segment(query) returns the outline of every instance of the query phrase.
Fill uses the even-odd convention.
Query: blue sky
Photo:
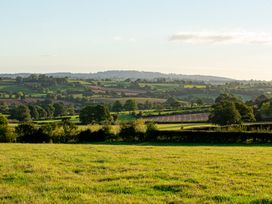
[[[272,1],[266,0],[127,0],[0,0],[0,73],[15,72],[34,72],[38,73],[67,71],[74,72],[92,72],[117,69],[129,69],[151,71],[157,71],[168,73],[219,75],[242,79],[259,79],[272,80],[272,28],[271,24],[272,16]]]

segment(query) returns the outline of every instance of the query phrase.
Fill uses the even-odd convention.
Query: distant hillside
[[[104,79],[108,78],[115,79],[125,79],[129,78],[134,79],[150,79],[163,78],[187,80],[199,81],[220,82],[225,82],[234,81],[234,79],[227,78],[223,77],[212,76],[200,75],[193,75],[171,74],[166,74],[158,72],[133,71],[127,71],[123,70],[125,71],[108,71],[93,73],[71,73],[67,72],[59,73],[50,73],[46,74],[47,76],[60,77],[65,77],[77,79]],[[5,77],[16,78],[17,76],[24,77],[31,75],[31,73],[19,73],[17,74],[0,74],[0,77]]]

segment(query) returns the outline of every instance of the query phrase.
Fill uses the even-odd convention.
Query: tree
[[[213,109],[209,117],[210,121],[215,124],[224,125],[239,124],[242,122],[242,118],[240,114],[236,108],[234,103],[232,102],[226,101],[228,102],[223,101],[219,103],[216,103],[213,107]]]
[[[0,142],[15,142],[16,140],[15,136],[11,130],[8,126],[9,125],[0,125]]]
[[[43,118],[47,118],[47,111],[42,107],[37,105],[36,107],[39,115],[39,119]]]
[[[9,111],[9,106],[5,103],[1,103],[0,106],[0,113],[2,113],[7,114]]]
[[[32,119],[37,120],[41,117],[40,116],[36,106],[34,104],[33,106],[31,105],[29,106],[31,117]]]
[[[130,99],[126,101],[124,105],[124,109],[127,111],[135,111],[137,109],[137,105],[135,100]]]
[[[210,116],[210,121],[216,124],[222,125],[239,124],[243,122],[251,122],[256,121],[254,114],[253,107],[248,105],[245,103],[240,99],[231,94],[222,94],[214,101],[216,102],[212,107],[213,109]]]
[[[13,119],[16,119],[20,121],[29,121],[31,120],[31,116],[30,111],[28,107],[29,106],[22,105],[18,105],[20,106],[14,107],[11,111],[11,116],[9,116]]]
[[[118,100],[116,100],[113,104],[111,109],[112,109],[113,112],[121,112],[123,109],[123,107],[120,101]]]
[[[42,106],[47,113],[47,117],[50,118],[54,117],[55,108],[54,108],[53,104],[49,103],[50,104],[46,104]]]
[[[253,107],[251,106],[249,106],[242,102],[238,103],[238,102],[234,105],[236,105],[236,107],[240,114],[243,122],[252,122],[256,121],[254,114]]]
[[[61,123],[62,126],[64,131],[65,141],[66,142],[70,139],[75,139],[73,138],[76,134],[77,130],[77,126],[73,123],[69,120],[71,119],[63,119]]]
[[[109,111],[107,107],[103,105],[99,105],[95,106],[88,106],[84,108],[80,111],[80,115],[79,116],[81,123],[85,124],[105,122],[111,120],[111,116]]]
[[[168,98],[166,102],[165,101],[166,106],[170,107],[171,108],[175,108],[175,109],[180,107],[180,103],[175,97],[172,97]]]
[[[38,143],[49,142],[49,137],[47,134],[43,133],[42,129],[38,129],[33,125],[35,124],[29,123],[25,123],[18,125],[15,129],[15,131],[17,135],[17,139],[19,142],[34,143]]]
[[[8,124],[8,120],[4,115],[0,114],[0,125],[3,126],[7,126]]]
[[[56,117],[61,116],[65,116],[67,111],[66,110],[64,103],[56,103],[52,106],[54,106],[54,116]]]
[[[239,102],[237,101],[241,102],[242,101],[233,95],[228,93],[223,93],[225,94],[221,94],[216,98],[215,103],[218,103],[227,101],[232,102],[230,101],[235,102]]]
[[[158,130],[158,129],[155,123],[153,122],[149,122],[151,123],[147,123],[146,132],[146,140],[149,141],[155,141],[157,139],[156,134],[156,133]]]

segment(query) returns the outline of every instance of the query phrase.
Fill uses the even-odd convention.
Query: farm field
[[[162,116],[146,117],[145,119],[146,121],[161,122],[195,122],[204,121],[208,121],[209,113],[198,113],[194,114],[182,114],[166,116]]]
[[[207,123],[174,123],[172,124],[156,124],[157,128],[160,130],[176,131],[181,130],[185,130],[189,129],[205,127],[210,127],[214,125]]]
[[[67,145],[45,144],[36,145],[24,144],[0,144],[0,203],[7,203],[253,203],[272,203],[272,148],[268,146],[178,146],[172,145],[164,146],[145,144],[147,145]]]
[[[105,97],[93,97],[89,99],[94,100],[97,102],[108,102],[112,103],[116,101],[117,100],[118,100],[122,103],[125,103],[125,101],[130,100],[135,100],[137,104],[138,103],[146,103],[144,102],[148,101],[152,103],[156,102],[159,103],[163,103],[167,100],[166,99],[156,98],[151,98],[135,97],[126,97],[122,98],[118,97],[120,98],[108,97],[109,98]]]

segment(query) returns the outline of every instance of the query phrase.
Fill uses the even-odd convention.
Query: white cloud
[[[170,41],[175,41],[184,43],[201,44],[209,44],[213,43],[218,44],[272,44],[272,34],[268,33],[245,32],[244,32],[182,32],[175,34],[170,37]]]
[[[128,37],[130,38],[119,36],[114,36],[113,39],[114,41],[119,42],[121,41],[126,42],[136,42],[136,39],[133,37]]]
[[[123,39],[123,37],[119,36],[114,36],[113,39],[115,41],[122,41]]]

